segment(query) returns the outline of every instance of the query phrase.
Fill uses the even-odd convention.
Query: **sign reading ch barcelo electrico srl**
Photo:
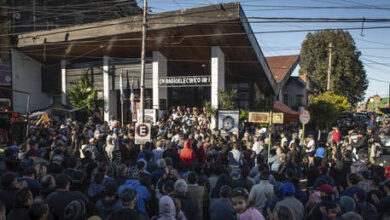
[[[171,77],[160,77],[159,80],[159,87],[181,87],[200,86],[210,86],[211,82],[211,76],[173,76]]]

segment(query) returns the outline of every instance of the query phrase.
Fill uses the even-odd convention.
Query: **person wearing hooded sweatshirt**
[[[122,208],[122,206],[119,201],[115,199],[118,187],[117,187],[116,183],[112,182],[113,183],[109,183],[106,185],[105,194],[105,198],[101,199],[97,202],[95,206],[96,214],[102,218],[103,220],[108,218],[109,215],[114,212]]]
[[[131,169],[130,167],[129,175],[130,179],[126,181],[126,183],[120,186],[118,190],[118,194],[122,194],[120,193],[127,188],[135,190],[137,193],[137,207],[138,211],[143,212],[141,213],[147,214],[146,207],[145,203],[149,201],[152,198],[150,193],[146,187],[142,185],[140,181],[138,180],[139,176],[139,171],[137,167],[132,167]]]
[[[338,202],[338,206],[339,205],[341,210],[341,214],[344,214],[348,212],[354,212],[356,209],[356,205],[354,199],[349,196],[341,196]]]
[[[180,213],[176,214],[176,209],[175,204],[171,197],[170,197],[166,195],[164,196],[162,196],[159,201],[159,215],[152,218],[152,220],[178,220],[178,219],[182,220],[186,220],[186,218],[182,212],[178,212]]]
[[[190,141],[191,140],[187,139],[184,144],[184,148],[180,151],[180,157],[181,161],[187,165],[188,165],[192,162],[196,160],[196,153],[190,147]]]
[[[288,208],[291,212],[295,218],[293,218],[297,220],[301,220],[304,218],[304,214],[305,210],[303,205],[300,201],[295,198],[295,189],[294,185],[290,182],[286,182],[279,188],[279,192],[283,199],[277,203],[276,204],[275,208],[281,207],[284,206]]]

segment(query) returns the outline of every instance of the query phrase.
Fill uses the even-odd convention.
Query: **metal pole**
[[[327,79],[327,91],[331,90],[330,89],[331,74],[332,62],[332,43],[329,43],[329,48],[328,63]]]
[[[141,76],[140,95],[140,122],[143,123],[144,121],[144,111],[145,99],[144,95],[145,83],[145,52],[146,42],[147,22],[147,0],[144,0],[143,16],[143,20],[142,39],[142,43],[141,62]]]
[[[123,129],[124,123],[124,97],[123,80],[123,68],[120,75],[120,94],[121,98],[120,96],[121,106],[121,125]]]
[[[29,123],[30,107],[30,103],[31,95],[28,95],[27,98],[27,104],[26,119],[26,124],[27,122],[26,131],[26,142],[29,134]]]
[[[272,110],[269,114],[270,118],[269,119],[269,127],[268,131],[269,129],[268,133],[269,132],[268,137],[269,141],[268,139],[268,146],[267,159],[267,163],[269,163],[270,155],[271,146],[272,132],[273,115],[273,112]]]

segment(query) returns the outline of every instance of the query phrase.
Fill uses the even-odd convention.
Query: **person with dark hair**
[[[359,159],[363,154],[366,154],[367,156],[369,147],[368,144],[368,139],[365,135],[363,130],[360,130],[357,136],[358,138],[356,143],[350,140],[350,142],[353,148],[356,149],[357,153],[359,155]]]
[[[385,195],[380,201],[379,206],[379,210],[381,219],[389,218],[390,216],[390,181],[386,181],[383,187]]]
[[[342,191],[340,196],[345,196],[343,195],[350,196],[352,198],[354,198],[354,195],[357,190],[361,188],[359,188],[359,183],[360,179],[357,173],[352,173],[347,176],[347,181],[348,187],[344,190]]]
[[[46,203],[42,202],[35,202],[30,206],[28,216],[29,214],[29,220],[47,220],[49,215],[49,207]]]
[[[212,189],[211,194],[211,198],[219,198],[219,195],[221,187],[224,185],[230,186],[231,184],[231,180],[229,176],[225,173],[223,173],[219,175],[218,179],[214,188]]]
[[[291,183],[294,185],[295,189],[295,198],[297,199],[304,205],[306,204],[308,200],[308,196],[307,193],[302,190],[300,186],[300,179],[298,177],[294,176],[290,178]]]
[[[351,173],[358,173],[362,171],[368,171],[368,167],[367,164],[369,163],[369,159],[367,154],[363,153],[365,154],[360,154],[359,159],[352,163],[351,168]]]
[[[240,175],[239,179],[233,181],[231,185],[232,188],[244,188],[249,192],[253,186],[254,185],[254,181],[250,180],[248,177],[250,170],[248,166],[242,166],[240,170]]]
[[[198,205],[200,216],[203,216],[203,206],[206,199],[205,200],[205,196],[208,196],[206,192],[205,191],[205,187],[198,185],[198,178],[196,173],[194,172],[190,172],[187,176],[187,187],[188,185],[187,193],[188,197],[197,203]]]
[[[364,220],[373,220],[377,219],[378,215],[376,207],[372,204],[368,202],[367,201],[367,193],[362,189],[358,189],[354,194],[354,198],[356,202],[356,212],[362,216]]]
[[[328,184],[332,186],[334,185],[334,180],[328,174],[328,167],[322,165],[317,168],[319,171],[319,177],[317,177],[314,183],[313,187],[315,188],[321,185],[318,183],[322,182],[326,182],[326,184]]]
[[[230,198],[234,208],[238,214],[238,220],[263,220],[265,219],[261,212],[257,209],[254,207],[252,207],[250,201],[248,193],[245,189],[239,188],[235,188],[231,194]]]
[[[230,200],[229,200],[231,192],[231,188],[227,185],[223,185],[220,190],[219,194],[219,198],[215,198],[211,200],[209,209],[210,215],[210,219],[214,220],[235,220],[236,218],[236,213],[232,205]]]
[[[34,197],[40,195],[40,191],[42,190],[42,184],[35,180],[35,170],[32,168],[27,168],[21,173],[23,174],[21,179],[19,180],[24,181],[26,181],[28,186],[28,187],[32,193]]]
[[[105,219],[112,213],[120,209],[121,208],[121,204],[120,203],[116,198],[118,186],[115,182],[112,182],[107,184],[104,191],[105,197],[97,202],[95,206],[95,210],[98,216],[99,216],[103,219]]]
[[[243,155],[241,151],[240,152],[240,147],[238,143],[234,143],[233,146],[232,150],[228,152],[229,160],[229,164],[231,168],[237,168],[241,165],[243,164]]]
[[[6,213],[8,214],[12,207],[14,202],[16,192],[21,188],[27,186],[27,182],[22,182],[18,183],[17,179],[17,175],[13,173],[4,173],[1,177],[1,182],[0,199],[5,205],[6,209]]]
[[[51,175],[47,175],[43,177],[41,181],[42,185],[43,188],[42,188],[40,196],[44,199],[46,199],[49,194],[55,191],[56,191],[56,183],[55,178]]]
[[[29,217],[29,207],[33,202],[33,196],[31,192],[28,188],[26,188],[19,190],[15,195],[15,199],[13,207],[7,217],[8,220],[27,220]]]
[[[151,200],[152,196],[148,190],[146,186],[142,185],[139,179],[139,172],[138,168],[135,166],[129,169],[129,177],[130,179],[126,181],[126,183],[120,186],[119,185],[118,192],[120,195],[123,190],[130,188],[129,189],[134,189],[137,193],[137,208],[140,213],[147,214],[146,205],[146,203],[150,200]]]
[[[273,185],[269,182],[269,178],[270,174],[269,170],[263,170],[260,177],[260,183],[257,184],[253,186],[251,190],[249,195],[249,199],[256,209],[260,212],[262,211],[265,206],[266,202],[268,199],[272,199],[274,196],[274,189]]]
[[[344,188],[347,187],[346,175],[344,174],[349,173],[349,169],[348,165],[347,167],[344,161],[342,161],[342,154],[339,152],[337,152],[334,157],[334,159],[331,166],[330,172],[330,176],[331,176],[334,178],[335,186],[340,187],[340,186]]]
[[[104,172],[97,172],[95,175],[91,184],[87,191],[87,195],[89,199],[93,202],[95,202],[104,197],[104,192],[105,188],[104,181],[105,176]]]
[[[53,215],[54,219],[61,220],[65,219],[64,218],[64,211],[68,204],[75,200],[82,200],[86,206],[88,211],[89,210],[91,209],[91,204],[90,204],[88,199],[83,193],[76,191],[70,191],[70,178],[65,174],[61,174],[57,176],[56,181],[57,186],[58,190],[54,192],[50,194],[49,194],[46,200],[50,208],[50,213]]]
[[[275,208],[273,213],[269,213],[268,219],[277,220],[297,220],[293,214],[290,208],[286,206],[279,206]]]
[[[108,216],[107,220],[139,220],[140,218],[140,214],[142,214],[138,212],[136,208],[137,202],[137,192],[134,190],[129,188],[125,188],[119,195],[120,201],[122,208],[114,212],[109,216]]]

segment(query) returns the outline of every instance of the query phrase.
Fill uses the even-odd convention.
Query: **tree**
[[[91,84],[87,76],[85,74],[74,88],[69,88],[67,91],[67,96],[71,105],[76,108],[82,107],[86,106],[89,112],[94,107],[97,102],[96,97],[96,91],[94,85]]]
[[[325,30],[312,33],[308,33],[303,43],[302,44],[300,58],[300,74],[307,74],[312,82],[314,88],[322,91],[326,91],[327,81],[329,43],[332,43],[332,62],[330,88],[336,94],[342,95],[346,97],[350,103],[354,105],[363,100],[365,92],[368,86],[368,82],[366,72],[361,61],[360,60],[361,52],[357,50],[353,39],[349,32],[341,30]]]
[[[311,95],[309,98],[309,112],[311,113],[311,117],[314,124],[323,129],[327,128],[340,117],[342,112],[350,110],[352,108],[347,98],[341,95],[337,95],[330,91],[322,93],[316,96]]]
[[[225,110],[232,110],[236,108],[235,98],[236,98],[238,92],[237,89],[230,89],[224,90],[226,89],[221,89],[218,91],[218,95],[220,100],[220,109]]]
[[[210,101],[209,100],[205,100],[207,101],[204,101],[203,106],[203,110],[206,115],[209,119],[213,117],[214,118],[215,118],[217,114],[217,110],[213,107],[212,106]]]

